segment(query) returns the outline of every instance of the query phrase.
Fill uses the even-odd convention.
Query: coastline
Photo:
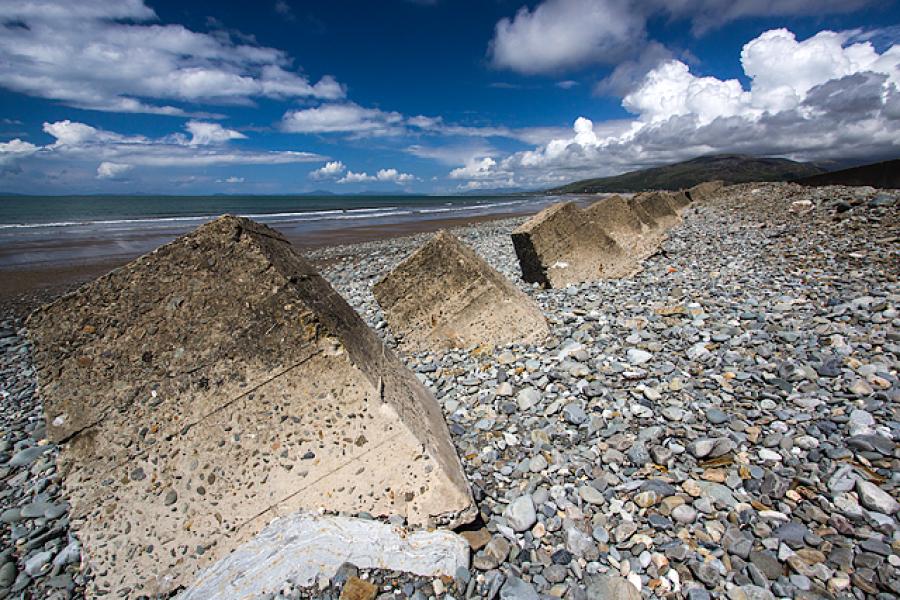
[[[11,266],[0,268],[0,314],[7,318],[23,318],[39,306],[76,289],[85,283],[121,266],[144,254],[140,252],[96,259],[77,260],[41,265]],[[530,214],[516,212],[438,219],[426,219],[396,223],[355,226],[337,230],[310,232],[300,235],[286,235],[292,244],[306,254],[319,267],[329,263],[327,259],[316,259],[317,251],[330,248],[343,248],[342,253],[348,255],[357,254],[353,247],[361,244],[436,232],[442,229],[451,229],[514,218],[526,219]],[[177,236],[173,236],[166,243]]]
[[[471,566],[438,584],[453,597],[496,597],[500,583],[517,572],[533,572],[532,584],[550,597],[565,597],[569,590],[607,590],[611,581],[622,581],[620,565],[640,565],[629,580],[663,598],[703,591],[711,598],[726,597],[731,581],[758,581],[730,588],[747,595],[794,585],[783,573],[802,568],[809,586],[892,592],[900,588],[898,577],[845,566],[898,554],[891,543],[898,513],[897,448],[898,362],[898,240],[900,193],[848,188],[807,189],[787,184],[735,185],[717,197],[693,204],[635,275],[547,289],[524,283],[509,233],[526,217],[468,220],[453,227],[452,233],[539,305],[552,334],[544,343],[517,342],[488,349],[480,345],[443,351],[402,352],[371,287],[428,237],[428,232],[369,232],[373,239],[310,248],[302,252],[374,332],[431,391],[440,406],[467,480],[477,492],[481,529],[470,531]],[[70,500],[54,468],[60,448],[46,442],[46,427],[26,330],[20,320],[0,321],[0,370],[8,382],[0,400],[2,477],[9,491],[0,507],[8,524],[0,524],[0,541],[14,549],[5,569],[33,573],[18,584],[36,597],[49,597],[49,588],[64,579],[74,599],[85,598],[93,575],[82,566],[90,555],[70,527]],[[439,580],[386,570],[359,569],[357,574],[388,590],[412,586],[431,596]],[[503,531],[524,503],[534,510],[533,529]],[[532,543],[537,560],[505,552],[494,555],[484,548]],[[285,584],[285,599],[321,598],[324,590]],[[819,569],[798,561],[801,551],[814,558],[826,542],[841,552],[818,561]],[[861,536],[847,529],[842,501],[859,516]],[[708,555],[711,531],[720,536],[722,554]],[[757,525],[744,531],[733,527],[737,513]],[[785,535],[798,550],[778,551]],[[60,534],[47,541],[45,523]],[[557,552],[569,565],[552,561]]]

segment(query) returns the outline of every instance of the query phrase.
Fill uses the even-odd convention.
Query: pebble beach
[[[462,533],[473,549],[470,568],[439,580],[348,567],[313,589],[286,586],[272,598],[342,598],[350,574],[372,584],[360,598],[640,599],[669,598],[750,600],[836,598],[885,599],[900,596],[900,383],[897,376],[900,357],[900,193],[861,187],[808,188],[789,184],[744,184],[729,187],[711,200],[691,206],[636,276],[543,290],[523,282],[509,233],[527,217],[487,221],[451,230],[539,304],[551,327],[551,340],[541,346],[476,347],[400,356],[438,398],[480,511],[480,518]],[[81,598],[89,572],[71,531],[52,444],[48,444],[22,319],[12,312],[0,321],[0,598]],[[370,287],[432,234],[420,234],[306,251],[306,255],[389,346],[396,346]]]

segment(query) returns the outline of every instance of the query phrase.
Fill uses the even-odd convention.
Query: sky
[[[879,0],[445,0],[313,1],[0,0],[0,193],[63,194],[291,194],[315,191],[449,194],[505,189],[542,189],[582,178],[609,175],[713,153],[742,153],[804,160],[872,162],[900,155],[900,2]]]

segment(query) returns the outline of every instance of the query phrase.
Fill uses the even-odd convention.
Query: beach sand
[[[23,317],[42,304],[75,289],[85,283],[133,260],[138,255],[121,255],[114,258],[34,266],[0,268],[0,314],[9,317]],[[299,237],[287,236],[294,246],[305,251],[328,247],[344,246],[406,236],[516,217],[522,217],[521,213],[499,213],[482,216],[424,220],[404,223],[349,227],[336,231],[322,231]]]

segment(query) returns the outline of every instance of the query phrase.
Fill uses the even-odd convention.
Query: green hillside
[[[730,183],[738,183],[754,181],[786,181],[823,173],[824,169],[810,163],[801,163],[781,158],[760,158],[743,155],[711,155],[669,165],[640,170],[610,177],[581,180],[550,190],[553,194],[612,192],[636,192],[655,189],[675,190],[689,187],[705,181],[720,180]]]

